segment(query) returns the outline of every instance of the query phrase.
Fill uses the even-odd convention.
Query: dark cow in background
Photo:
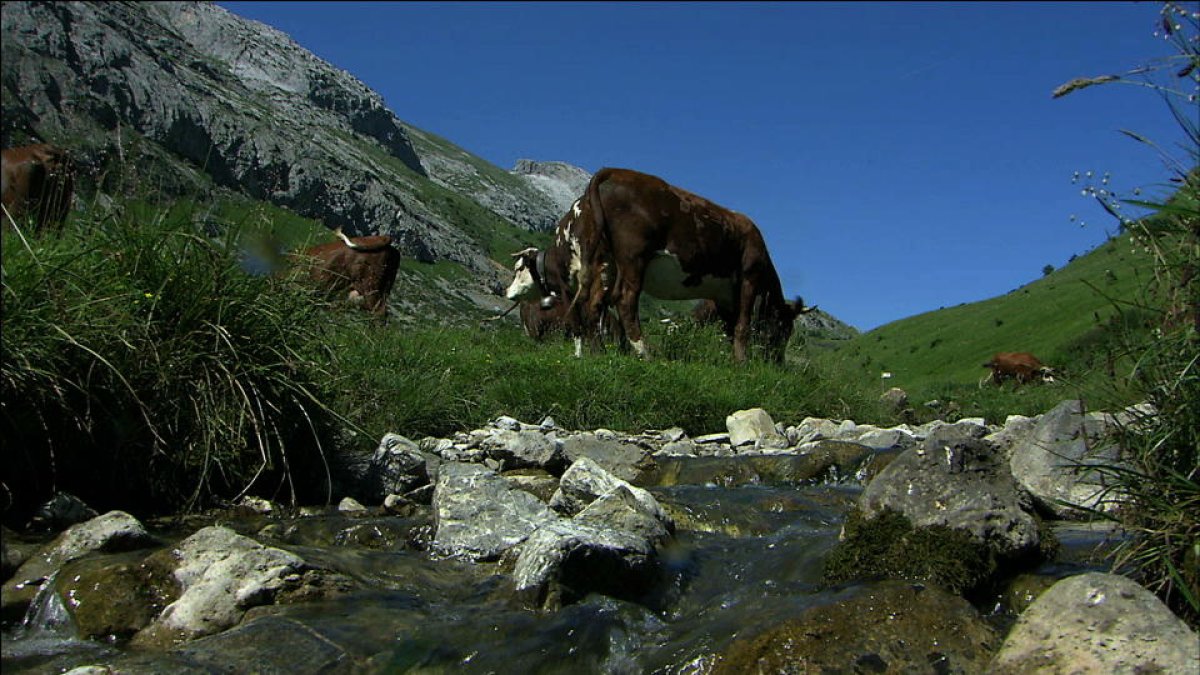
[[[551,333],[559,331],[570,337],[579,337],[572,329],[572,322],[568,320],[569,301],[568,272],[569,258],[558,248],[545,249],[529,248],[514,254],[516,277],[505,294],[519,304],[521,322],[526,334],[536,340],[541,340]],[[623,348],[627,346],[619,320],[612,312],[606,312],[602,328],[603,334],[613,336]]]
[[[74,165],[68,151],[50,144],[36,144],[6,149],[0,152],[0,199],[4,212],[3,223],[6,228],[29,219],[37,229],[55,227],[62,224],[71,208],[74,190]]]
[[[991,369],[991,373],[983,379],[999,384],[1008,379],[1013,379],[1022,384],[1040,380],[1044,382],[1053,382],[1052,369],[1044,365],[1032,354],[1025,352],[998,352],[983,367]]]
[[[310,247],[301,254],[307,261],[310,278],[322,289],[332,294],[348,291],[348,299],[361,305],[364,309],[373,313],[386,323],[387,316],[387,300],[395,282],[401,257],[399,251],[391,245],[393,237],[382,235],[348,237],[339,228],[334,231],[339,240]]]
[[[640,355],[647,355],[637,308],[642,291],[665,300],[711,299],[729,323],[735,361],[746,361],[752,326],[761,334],[771,359],[780,363],[801,305],[784,300],[782,287],[759,230],[750,219],[650,175],[626,169],[605,168],[594,174],[583,196],[560,221],[553,246],[546,253],[546,260],[556,260],[557,269],[544,265],[545,275],[518,260],[516,276],[507,296],[511,299],[529,299],[539,291],[545,306],[568,301],[567,319],[576,333],[596,338],[599,321],[609,306],[615,307],[626,335]],[[544,280],[556,273],[566,277],[559,289]]]

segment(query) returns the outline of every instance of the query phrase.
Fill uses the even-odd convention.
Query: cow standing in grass
[[[1025,352],[1000,352],[995,354],[989,362],[982,366],[991,369],[991,374],[984,379],[999,384],[1008,379],[1013,379],[1020,384],[1024,384],[1039,380],[1045,382],[1053,382],[1052,369],[1044,365],[1032,354]]]
[[[556,264],[519,264],[507,297],[516,300],[541,296],[545,308],[562,301],[568,303],[567,320],[576,335],[598,338],[602,318],[610,306],[615,308],[627,337],[638,354],[647,355],[637,309],[642,291],[665,300],[708,299],[714,301],[732,336],[735,361],[746,361],[752,327],[762,337],[769,359],[780,363],[802,303],[788,303],[760,232],[750,219],[650,175],[624,169],[609,169],[596,172],[585,193],[559,222],[553,246],[546,250],[544,261],[555,260]],[[566,294],[544,281],[551,273],[565,276]]]

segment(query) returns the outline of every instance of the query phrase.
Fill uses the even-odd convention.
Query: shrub
[[[1145,306],[1154,313],[1155,331],[1143,339],[1127,339],[1146,334],[1126,332],[1125,350],[1136,359],[1129,378],[1156,410],[1136,417],[1122,428],[1125,464],[1105,468],[1118,484],[1123,506],[1119,518],[1133,536],[1120,547],[1114,565],[1133,568],[1135,575],[1194,626],[1200,626],[1200,363],[1200,207],[1200,128],[1194,113],[1200,81],[1200,13],[1172,1],[1163,4],[1158,35],[1171,41],[1178,51],[1173,57],[1122,74],[1072,80],[1053,92],[1056,97],[1098,84],[1123,83],[1146,87],[1161,97],[1185,134],[1185,157],[1163,155],[1175,173],[1170,178],[1176,189],[1170,199],[1144,199],[1137,188],[1132,198],[1122,198],[1107,187],[1107,175],[1099,185],[1084,188],[1154,259],[1154,275],[1145,292]],[[1123,205],[1150,208],[1154,215],[1135,221],[1124,214]],[[1162,152],[1154,142],[1128,130],[1128,136]]]
[[[3,242],[3,324],[0,425],[6,458],[0,478],[8,500],[6,518],[17,519],[54,491],[69,491],[97,507],[153,512],[177,508],[197,508],[247,492],[296,494],[323,482],[321,446],[334,417],[321,403],[320,383],[328,379],[324,312],[308,293],[280,278],[247,274],[239,265],[239,232],[231,228],[218,242],[196,232],[187,209],[132,208],[93,212],[54,235],[6,230]]]

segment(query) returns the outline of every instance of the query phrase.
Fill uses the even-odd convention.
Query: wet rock
[[[50,500],[37,509],[30,524],[30,528],[57,531],[70,526],[90,520],[98,516],[97,512],[76,496],[63,492],[58,492]]]
[[[663,523],[672,531],[674,527],[669,515],[664,511],[653,496],[647,491],[632,485],[605,470],[601,465],[585,457],[578,460],[562,475],[559,487],[550,502],[550,507],[559,512],[571,516],[576,514],[597,499],[619,488],[627,490],[639,503],[643,511]]]
[[[998,455],[996,448],[982,438],[987,429],[974,425],[955,424],[937,427],[920,447],[906,451],[884,469],[865,489],[859,503],[863,515],[869,518],[887,509],[903,514],[917,527],[940,525],[966,532],[1003,558],[1015,559],[1036,553],[1040,542],[1038,523]]]
[[[998,641],[994,632],[966,600],[933,587],[899,582],[882,582],[853,590],[834,604],[817,607],[753,636],[733,641],[713,670],[714,675],[749,673],[807,673],[811,672],[880,673],[983,673]]]
[[[516,488],[509,482],[485,467],[473,464],[450,462],[441,467],[433,501],[436,524],[434,547],[444,554],[474,560],[495,560],[505,551],[521,543],[537,528],[558,518],[546,504],[527,492]]]
[[[1123,576],[1098,573],[1087,573],[1062,580],[1040,595],[1020,617],[1003,643],[988,672],[1005,675],[1034,672],[1157,673],[1200,673],[1200,638],[1150,592]]]
[[[629,532],[592,526],[582,523],[563,520],[542,526],[522,545],[513,572],[514,585],[519,597],[531,604],[549,609],[556,609],[574,602],[592,592],[623,599],[635,600],[650,591],[658,577],[658,561],[655,549],[645,538]]]
[[[107,641],[127,639],[148,626],[170,602],[177,598],[179,590],[174,580],[167,575],[157,574],[154,568],[141,565],[141,556],[132,559],[127,555],[84,558],[67,564],[56,578],[55,589],[74,621],[80,635],[85,638]]]
[[[143,647],[163,646],[220,632],[237,624],[250,607],[276,602],[284,594],[302,598],[320,594],[313,591],[324,584],[322,576],[332,580],[333,576],[311,566],[298,556],[280,549],[267,547],[222,526],[208,526],[182,541],[173,549],[155,554],[147,564],[169,569],[181,592],[149,626],[134,636],[133,644]]]
[[[1079,400],[1067,400],[1041,416],[1032,432],[1022,441],[1014,442],[1010,462],[1011,472],[1021,486],[1032,494],[1039,508],[1058,518],[1087,518],[1087,513],[1063,504],[1079,505],[1087,508],[1107,510],[1115,505],[1111,488],[1100,474],[1087,467],[1099,464],[1117,464],[1118,447],[1111,437],[1115,429],[1112,416],[1100,413],[1085,413]]]
[[[747,445],[752,445],[757,448],[783,448],[788,446],[787,438],[780,434],[775,428],[774,422],[766,411],[760,408],[735,411],[725,419],[730,438],[729,443],[736,448]]]
[[[197,640],[175,649],[170,652],[204,668],[206,672],[242,672],[252,663],[254,672],[296,672],[319,673],[349,672],[362,665],[363,657],[355,655],[340,643],[341,635],[325,634],[283,617],[261,616],[250,620],[225,632]]]
[[[663,509],[651,509],[634,495],[629,486],[617,486],[594,501],[574,516],[573,521],[603,529],[610,529],[631,533],[646,539],[655,546],[665,542],[671,535],[675,524]]]
[[[0,591],[0,611],[6,621],[22,615],[43,583],[64,564],[95,551],[115,552],[136,549],[151,545],[155,542],[140,522],[129,514],[121,511],[113,511],[88,521],[72,526],[23,563]]]

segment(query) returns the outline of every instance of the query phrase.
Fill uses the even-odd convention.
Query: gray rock
[[[1063,579],[1044,592],[1022,613],[1004,641],[987,672],[1014,675],[1032,672],[1133,674],[1142,673],[1200,673],[1200,637],[1151,593],[1126,577],[1093,572]]]
[[[427,457],[416,443],[400,435],[390,433],[385,435],[372,457],[371,468],[369,502],[376,504],[381,503],[390,494],[405,494],[430,482]]]
[[[511,172],[524,180],[532,187],[547,196],[560,214],[565,213],[577,198],[583,194],[592,175],[584,169],[563,162],[537,161],[526,159],[519,159]]]
[[[656,511],[649,508],[635,496],[629,487],[620,485],[596,499],[574,516],[573,521],[593,526],[632,533],[644,538],[656,546],[666,541],[672,535],[673,522],[669,519],[663,520],[661,510]]]
[[[1081,401],[1068,399],[1041,416],[1031,433],[1013,443],[1009,465],[1017,482],[1033,496],[1038,506],[1059,518],[1085,518],[1086,514],[1067,505],[1072,504],[1092,509],[1110,510],[1119,498],[1102,474],[1088,467],[1099,465],[1113,465],[1118,463],[1118,448],[1111,435],[1115,429],[1112,417],[1101,413],[1084,413]]]
[[[862,514],[870,518],[887,509],[902,513],[917,527],[941,525],[966,531],[977,540],[1002,556],[1017,557],[1033,553],[1040,543],[1036,518],[1024,508],[1021,495],[1000,459],[994,446],[979,437],[979,433],[961,425],[946,425],[935,429],[923,445],[903,452],[874,478],[863,492],[859,504]]]
[[[637,444],[623,441],[615,432],[599,429],[591,433],[582,433],[569,435],[561,439],[561,451],[567,466],[586,456],[620,479],[627,481],[635,481],[654,461],[647,449]]]
[[[788,446],[787,438],[778,433],[770,416],[766,411],[760,408],[754,408],[735,412],[725,418],[731,446],[738,447],[752,444],[757,448],[783,448]]]
[[[655,549],[645,538],[632,533],[568,521],[549,523],[538,529],[521,547],[513,572],[514,585],[518,594],[534,605],[555,609],[575,601],[593,591],[614,597],[634,600],[651,589],[658,576],[658,560]]]
[[[668,529],[673,531],[674,527],[670,517],[661,507],[653,496],[646,490],[633,486],[607,471],[597,463],[586,457],[578,460],[565,472],[561,478],[559,487],[550,502],[550,506],[557,511],[569,515],[575,515],[597,499],[619,488],[625,488],[640,503],[643,511],[667,525]]]
[[[310,566],[298,556],[280,549],[266,547],[225,527],[209,525],[177,544],[172,553],[177,565],[171,573],[181,589],[179,597],[167,606],[153,623],[134,638],[143,645],[195,638],[219,632],[238,624],[246,610],[252,607],[273,602],[277,593],[300,582],[303,574]]]
[[[114,552],[132,550],[152,545],[154,541],[137,519],[123,511],[112,511],[103,515],[73,526],[63,532],[55,539],[25,561],[4,585],[0,597],[0,606],[5,617],[22,613],[45,582],[65,564],[96,551]]]
[[[555,442],[539,431],[528,431],[498,430],[482,441],[481,447],[487,456],[502,463],[504,470],[527,468],[540,468],[555,474],[561,473],[565,465],[560,450]]]
[[[881,394],[880,400],[887,410],[894,412],[899,412],[908,407],[908,394],[902,388],[893,387]]]
[[[494,472],[480,465],[451,462],[442,466],[436,486],[433,502],[436,524],[434,547],[443,554],[473,560],[494,560],[507,550],[521,543],[538,528],[558,518],[547,505],[531,494],[516,488]]]

